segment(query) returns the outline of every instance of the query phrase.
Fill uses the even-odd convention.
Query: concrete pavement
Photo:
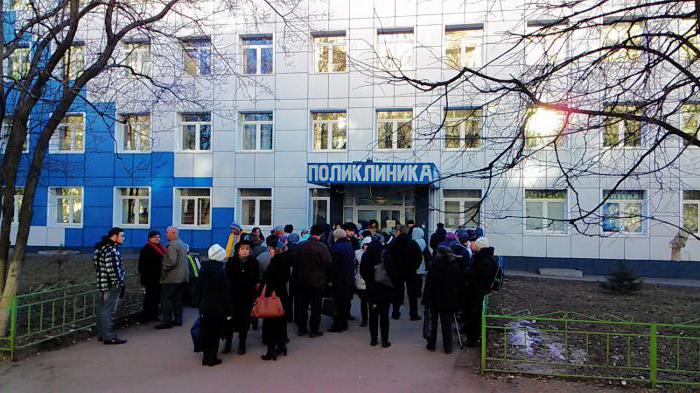
[[[193,352],[188,328],[195,317],[195,310],[187,310],[185,326],[163,331],[154,330],[151,325],[130,327],[117,333],[130,341],[122,346],[105,346],[93,340],[52,351],[15,363],[0,364],[0,392],[234,392],[238,393],[251,392],[373,392],[563,392],[603,391],[598,387],[557,381],[543,382],[526,378],[481,378],[477,372],[478,351],[470,348],[467,353],[446,355],[439,351],[429,353],[421,336],[422,323],[406,321],[407,311],[399,322],[391,319],[390,348],[370,347],[368,330],[352,320],[350,331],[343,333],[327,333],[319,338],[297,337],[293,323],[288,326],[291,340],[288,357],[281,357],[276,361],[264,362],[259,357],[264,351],[260,338],[260,330],[249,335],[248,354],[241,356],[234,354],[222,355],[223,364],[215,367],[201,367],[201,355]],[[331,322],[324,317],[323,325],[328,326]],[[354,315],[360,315],[355,304]]]

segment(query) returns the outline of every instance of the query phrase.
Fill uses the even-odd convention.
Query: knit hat
[[[283,225],[279,225],[277,226],[273,229],[273,233],[278,232],[284,232],[284,227]]]
[[[456,234],[458,239],[460,243],[464,243],[469,240],[471,240],[469,230],[459,229]]]
[[[335,229],[332,233],[334,240],[336,240],[344,238],[347,236],[345,230],[338,228],[340,229]]]
[[[362,246],[369,245],[372,241],[372,240],[371,236],[370,236],[363,238],[363,239],[361,243]]]
[[[456,234],[452,232],[450,232],[446,234],[446,236],[445,240],[450,241],[456,240],[457,238]]]
[[[209,260],[222,262],[225,260],[226,256],[226,251],[218,244],[214,244],[209,248],[208,253]]]
[[[488,238],[484,237],[478,237],[480,238],[476,239],[475,243],[480,249],[483,248],[489,248],[490,246],[490,244]]]
[[[238,224],[234,222],[233,221],[230,225],[231,230],[232,229],[236,229],[240,232],[242,232],[242,227]]]
[[[148,239],[150,239],[156,236],[160,236],[160,232],[156,230],[152,230],[148,232]]]
[[[287,236],[288,242],[289,243],[297,243],[300,241],[300,237],[299,234],[295,233],[291,233]]]

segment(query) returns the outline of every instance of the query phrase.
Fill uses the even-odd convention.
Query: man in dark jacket
[[[471,268],[467,277],[466,299],[467,305],[467,315],[465,319],[466,324],[465,328],[467,335],[467,341],[466,345],[472,347],[477,346],[480,338],[481,330],[481,316],[484,296],[489,293],[492,284],[498,270],[498,263],[497,259],[494,255],[494,248],[490,246],[488,239],[485,237],[481,237],[471,243],[471,247],[473,254]]]
[[[226,251],[219,244],[213,244],[208,251],[209,260],[202,263],[199,279],[194,289],[195,297],[199,299],[199,310],[201,317],[201,342],[203,354],[202,366],[214,366],[220,364],[221,360],[217,358],[219,343],[225,318],[229,318],[232,314],[232,302],[223,263],[226,258]]]
[[[450,249],[442,247],[438,250],[431,269],[428,273],[422,301],[425,306],[429,307],[431,320],[431,331],[428,340],[427,349],[433,351],[436,345],[438,320],[441,326],[444,352],[448,354],[452,352],[452,317],[460,308],[463,289],[463,279],[462,270]]]
[[[332,332],[340,332],[347,330],[354,287],[354,251],[345,230],[341,229],[333,230],[334,244],[331,249],[332,263],[329,269],[329,274],[331,282],[331,291],[336,307],[336,314],[335,314],[332,327],[327,331]]]
[[[356,235],[358,231],[357,225],[351,222],[346,222],[341,229],[345,230],[347,238],[348,238],[352,246],[353,250],[359,250],[361,247],[360,243],[360,239],[358,239]]]
[[[420,266],[422,259],[422,251],[418,245],[408,234],[408,227],[401,224],[396,233],[396,238],[389,244],[387,248],[393,262],[396,273],[395,298],[392,310],[392,319],[400,319],[400,307],[403,303],[404,297],[404,287],[408,291],[410,310],[410,320],[420,320],[417,309],[418,290],[416,276],[416,271]]]
[[[162,262],[167,250],[161,243],[160,232],[153,230],[148,233],[148,242],[140,250],[138,266],[140,281],[145,290],[145,294],[141,319],[142,323],[158,320],[159,306],[161,291],[160,279],[162,267]]]
[[[444,241],[447,233],[444,227],[444,223],[438,223],[436,231],[431,235],[429,243],[431,249],[434,254],[437,250],[438,246],[442,241]]]
[[[322,296],[326,285],[326,271],[332,260],[329,250],[320,240],[323,231],[320,226],[316,225],[311,227],[309,239],[301,243],[296,251],[295,265],[292,276],[292,284],[295,296],[294,307],[294,314],[299,336],[308,334],[312,337],[317,337],[323,334],[320,330]],[[312,311],[309,319],[309,306]]]

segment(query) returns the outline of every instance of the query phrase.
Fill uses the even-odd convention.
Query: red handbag
[[[282,317],[285,315],[283,306],[281,300],[274,291],[273,291],[269,297],[265,296],[266,290],[266,284],[262,290],[261,295],[257,298],[251,311],[251,316],[255,318],[275,318]]]

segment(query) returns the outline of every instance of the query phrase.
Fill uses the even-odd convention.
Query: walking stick
[[[453,320],[457,335],[458,341],[460,348],[460,349],[464,349],[464,345],[459,327],[458,321],[456,313],[453,313]]]

